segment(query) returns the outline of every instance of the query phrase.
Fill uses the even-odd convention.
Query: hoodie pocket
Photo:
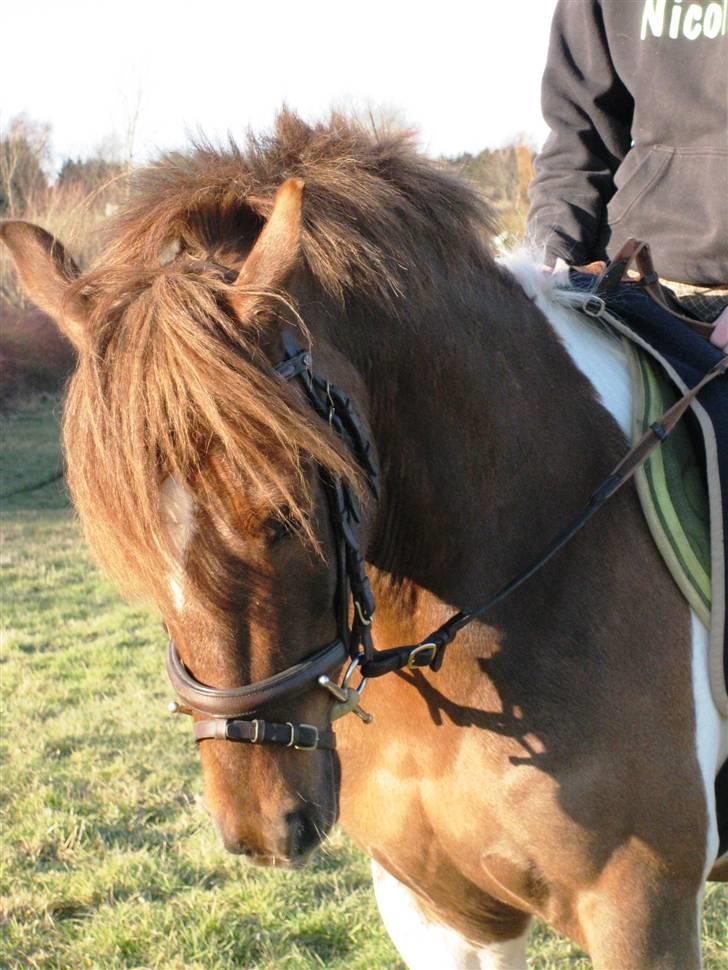
[[[665,172],[674,153],[673,149],[662,147],[652,147],[644,154],[635,148],[630,151],[615,176],[617,190],[608,204],[608,221],[612,227],[628,215],[631,210],[660,180]]]

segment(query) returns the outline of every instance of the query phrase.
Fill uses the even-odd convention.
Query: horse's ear
[[[69,295],[70,284],[79,276],[79,269],[60,242],[42,228],[26,221],[0,221],[0,238],[9,249],[24,289],[31,300],[54,319],[61,330],[80,351],[87,344],[87,333],[85,307],[80,297]]]
[[[282,288],[299,262],[302,224],[302,212],[304,181],[297,178],[289,178],[281,185],[276,194],[271,214],[247,258],[233,287],[232,303],[239,315],[244,316],[260,297],[253,292]]]

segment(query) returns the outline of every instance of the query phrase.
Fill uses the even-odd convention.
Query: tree
[[[60,189],[69,186],[78,186],[86,193],[91,193],[125,172],[125,166],[120,163],[98,155],[85,159],[75,159],[67,158],[63,163],[58,176],[57,184]]]
[[[454,158],[443,160],[445,164],[452,167],[456,172],[474,183],[495,212],[499,227],[498,242],[509,245],[522,239],[528,207],[527,189],[533,175],[533,147],[524,136],[518,136],[512,144],[496,149],[485,149],[476,155],[464,153]]]
[[[0,216],[23,216],[33,200],[48,189],[48,182],[45,170],[50,158],[50,128],[49,124],[32,121],[23,114],[12,119],[5,130],[0,129]]]

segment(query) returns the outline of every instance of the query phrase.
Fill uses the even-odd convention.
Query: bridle
[[[336,550],[337,581],[335,599],[337,637],[310,656],[282,672],[260,682],[229,689],[212,688],[196,680],[181,661],[173,640],[168,641],[167,674],[180,701],[169,706],[172,713],[202,713],[211,717],[193,722],[194,740],[217,739],[290,747],[300,750],[329,749],[336,747],[333,730],[303,723],[269,721],[253,715],[278,700],[298,696],[316,683],[334,696],[331,721],[353,710],[366,724],[372,719],[358,704],[367,679],[362,677],[355,689],[350,683],[360,663],[374,656],[371,627],[375,605],[356,531],[361,519],[361,507],[349,483],[320,467],[318,473],[326,497]],[[335,385],[312,372],[310,351],[301,349],[287,330],[282,337],[285,356],[273,369],[283,381],[299,380],[309,404],[343,442],[360,466],[375,500],[379,498],[379,474],[370,443],[349,397]],[[349,660],[349,666],[340,687],[327,676]]]
[[[333,721],[352,711],[367,724],[373,719],[358,704],[368,679],[406,668],[440,670],[447,646],[464,627],[486,614],[540,570],[632,476],[649,455],[667,437],[704,385],[728,372],[728,356],[721,359],[706,375],[646,431],[589,499],[583,509],[558,534],[534,562],[479,607],[454,613],[444,624],[416,644],[375,651],[370,631],[375,605],[356,531],[362,515],[356,496],[347,482],[319,467],[319,474],[327,499],[336,548],[337,587],[335,597],[338,636],[321,649],[282,672],[256,683],[225,689],[207,686],[195,679],[182,662],[172,639],[168,642],[167,673],[180,702],[170,704],[171,713],[202,714],[208,717],[193,722],[194,741],[212,739],[289,747],[305,751],[335,748],[334,730],[303,723],[269,721],[255,715],[277,701],[299,695],[317,686],[334,697],[328,720]],[[288,330],[282,336],[285,357],[273,368],[283,381],[299,380],[309,405],[325,421],[357,460],[375,499],[379,499],[379,475],[372,448],[349,397],[341,389],[313,372],[310,351],[300,348]],[[596,295],[581,307],[589,315],[598,317],[604,309],[604,301]],[[348,662],[341,686],[328,675]],[[355,675],[360,678],[355,687],[352,682]]]

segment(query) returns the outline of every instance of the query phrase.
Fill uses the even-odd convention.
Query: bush
[[[75,353],[70,343],[63,337],[55,324],[47,315],[36,309],[26,310],[0,303],[0,406],[7,406],[12,401],[31,393],[44,392],[54,392],[60,389],[72,371],[75,359]]]

